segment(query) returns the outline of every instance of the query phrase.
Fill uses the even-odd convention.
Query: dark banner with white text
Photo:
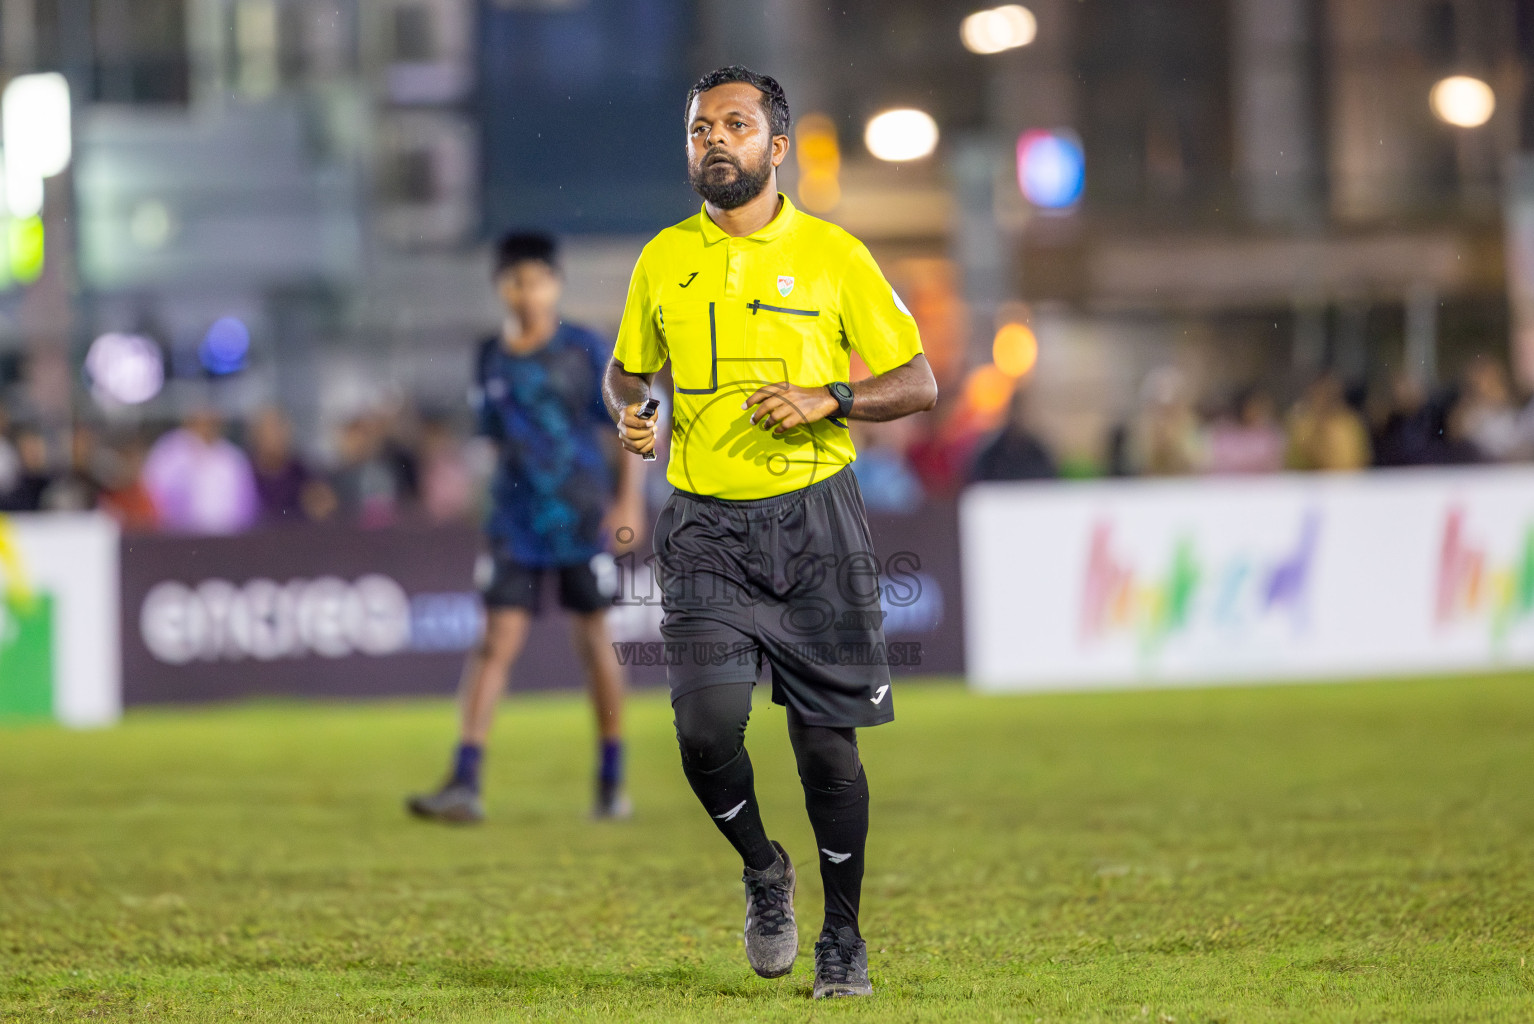
[[[465,655],[479,639],[484,614],[472,580],[483,541],[470,526],[376,528],[300,527],[223,537],[125,536],[121,563],[124,701],[133,704],[292,695],[323,698],[453,694]],[[964,670],[957,529],[952,505],[924,507],[918,515],[870,517],[880,566],[890,665],[898,675],[958,675]],[[620,595],[609,619],[617,655],[635,686],[664,685],[666,657],[659,631],[661,609],[648,560],[633,554],[618,558]],[[578,688],[584,681],[551,580],[523,655],[514,669],[511,690]]]

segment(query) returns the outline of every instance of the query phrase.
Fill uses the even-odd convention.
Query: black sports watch
[[[854,401],[854,394],[849,384],[845,382],[833,382],[827,386],[830,393],[838,402],[838,408],[834,418],[846,419],[852,410]]]

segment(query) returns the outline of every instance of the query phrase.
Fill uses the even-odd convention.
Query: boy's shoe
[[[856,996],[872,996],[873,990],[868,976],[866,943],[858,936],[852,927],[844,926],[834,931],[824,931],[814,947],[815,959],[814,999]]]
[[[633,816],[632,802],[623,791],[617,790],[610,793],[599,792],[594,802],[591,815],[594,820],[626,820]]]
[[[748,961],[757,974],[765,978],[782,977],[790,972],[797,953],[797,933],[793,905],[796,877],[792,863],[782,846],[773,840],[772,845],[780,857],[775,864],[758,872],[746,868],[743,875],[747,908],[744,937]]]
[[[458,824],[482,822],[485,816],[484,808],[479,793],[469,786],[450,782],[433,794],[420,794],[409,797],[406,802],[408,810],[417,817]]]

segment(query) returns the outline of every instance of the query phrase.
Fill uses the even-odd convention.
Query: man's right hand
[[[623,447],[629,452],[640,455],[653,451],[656,444],[655,422],[657,417],[653,415],[648,420],[642,419],[638,415],[645,403],[641,402],[626,406],[618,426],[618,433]]]

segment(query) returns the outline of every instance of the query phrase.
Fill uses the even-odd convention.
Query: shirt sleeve
[[[846,272],[841,282],[839,303],[842,328],[850,344],[876,376],[908,362],[923,351],[917,324],[881,271],[866,246],[858,242],[848,256]]]
[[[645,255],[642,254],[633,272],[613,354],[626,371],[634,373],[650,373],[661,370],[669,355],[659,314],[645,268]]]

